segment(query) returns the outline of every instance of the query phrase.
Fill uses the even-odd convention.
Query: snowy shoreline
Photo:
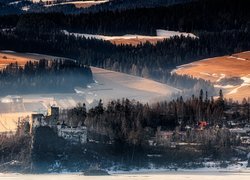
[[[233,174],[249,174],[250,176],[250,169],[242,170],[229,171],[223,170],[217,170],[219,171],[214,170],[210,171],[202,170],[193,170],[195,169],[190,170],[186,170],[182,169],[183,170],[176,170],[178,171],[170,170],[163,170],[145,171],[128,171],[110,172],[108,170],[108,172],[111,176],[124,175],[166,175],[171,174],[182,175],[180,174],[206,175]],[[33,174],[25,173],[0,173],[0,177],[7,176],[5,175],[24,176],[35,176],[33,175],[40,176],[56,176],[73,175],[84,176],[83,173],[77,172],[63,172],[61,173],[43,173],[39,174],[31,173]]]

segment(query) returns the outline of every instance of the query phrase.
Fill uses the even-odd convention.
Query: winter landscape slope
[[[54,0],[18,0],[20,1],[14,0],[0,0],[0,15],[13,14],[21,14],[29,12],[52,12],[77,13],[95,12],[104,11],[109,11],[124,10],[138,8],[146,8],[164,6],[169,6],[171,5],[185,3],[193,1],[194,0],[156,0],[152,1],[138,0],[81,0],[71,0],[63,1],[65,0],[60,1]]]
[[[5,50],[7,51],[4,50],[0,51],[0,69],[4,68],[7,65],[11,63],[16,63],[16,62],[21,66],[23,66],[26,62],[31,61],[36,61],[42,59],[52,60],[57,59],[67,59],[67,58],[51,56],[47,55],[31,53],[19,53],[11,51]]]
[[[163,98],[169,98],[173,93],[177,93],[181,91],[165,84],[159,83],[155,81],[143,78],[122,73],[107,70],[99,68],[93,67],[91,68],[93,76],[96,81],[96,83],[89,87],[90,91],[95,92],[97,96],[102,98],[106,100],[111,99],[126,98],[138,100],[142,102],[151,102],[156,100],[160,100]]]
[[[103,69],[94,67],[91,67],[94,79],[96,83],[88,86],[88,91],[92,91],[92,86],[95,87],[95,91],[101,92],[100,88],[105,90],[102,98],[108,99],[127,98],[131,97],[131,99],[146,101],[152,100],[160,96],[168,96],[174,93],[180,92],[175,88],[169,86],[155,81],[139,77],[126,74]],[[0,54],[2,67],[10,62],[17,62],[23,65],[26,61],[33,60],[47,59],[49,60],[60,59],[64,59],[61,57],[57,57],[46,55],[31,53],[19,53],[8,51],[1,51]],[[111,94],[107,93],[107,89],[113,89]],[[142,97],[139,97],[141,93]]]
[[[214,83],[216,87],[223,89],[226,98],[232,98],[236,100],[242,101],[242,99],[250,97],[250,51],[247,51],[229,56],[225,56],[206,59],[188,64],[180,66],[174,71],[178,74],[183,74],[203,79],[208,80]]]
[[[61,31],[66,35],[70,36],[71,35],[77,37],[83,37],[87,39],[97,39],[111,42],[112,44],[121,45],[131,45],[136,46],[140,44],[144,44],[144,43],[148,42],[152,44],[155,44],[164,40],[174,37],[178,37],[182,36],[186,37],[197,38],[194,34],[190,33],[174,31],[170,31],[158,29],[157,31],[156,29],[156,36],[149,36],[134,34],[129,34],[121,36],[115,36],[97,35],[91,34],[73,33],[69,32],[66,30]]]
[[[180,90],[164,84],[151,80],[126,74],[103,69],[94,67],[91,67],[95,83],[89,84],[87,88],[77,87],[75,89],[76,93],[59,94],[43,94],[21,95],[17,96],[13,95],[2,97],[0,95],[0,132],[9,131],[15,131],[18,120],[18,117],[30,116],[33,112],[46,113],[48,108],[52,105],[55,105],[63,109],[75,107],[79,103],[85,103],[88,108],[95,106],[101,98],[105,104],[106,103],[111,100],[126,98],[143,102],[152,102],[165,99],[170,98],[172,94],[180,92]],[[17,53],[9,51],[2,51],[0,54],[0,67],[5,67],[8,63],[17,61],[23,65],[26,61],[33,60],[37,60],[45,58],[50,59],[57,59],[58,57],[37,54],[25,53]],[[21,97],[23,102],[16,103],[12,103],[12,98],[16,97]]]
[[[70,1],[58,3],[53,4],[49,5],[45,5],[45,7],[55,6],[62,5],[73,5],[77,8],[88,8],[92,6],[98,5],[100,4],[109,2],[109,0],[94,0],[90,1],[90,0],[88,1]]]

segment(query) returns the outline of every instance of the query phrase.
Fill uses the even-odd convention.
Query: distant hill
[[[177,4],[185,3],[195,1],[193,0],[112,0],[108,2],[101,4],[100,5],[91,7],[85,10],[87,12],[91,12],[104,11],[113,10],[111,11],[120,10],[132,9],[141,8],[150,8],[163,6],[167,6]]]
[[[62,12],[66,14],[74,14],[94,12],[107,11],[117,11],[140,8],[149,8],[158,7],[190,2],[195,0],[112,0],[102,3],[96,3],[99,1],[92,1],[94,2],[89,1],[88,5],[82,5],[76,1],[70,1],[53,4],[49,5],[41,3],[32,3],[32,1],[26,0],[18,0],[20,1],[12,0],[4,0],[0,2],[0,15],[17,14],[27,13],[32,12],[38,13],[43,12],[49,13],[54,12]]]
[[[250,77],[249,73],[250,65],[250,51],[234,54],[230,56],[222,56],[213,58],[205,59],[191,63],[180,66],[174,71],[180,75],[186,75],[211,81],[216,87],[222,89],[226,98],[231,98],[235,100],[242,101],[242,99],[250,97]]]
[[[90,34],[115,35],[133,34],[152,35],[156,35],[156,29],[162,29],[174,31],[191,32],[195,34],[199,31],[213,32],[232,31],[242,31],[247,32],[250,27],[249,17],[250,13],[247,0],[241,0],[229,2],[225,2],[224,0],[203,0],[201,1],[184,4],[173,5],[169,7],[142,8],[123,11],[90,13],[86,13],[75,15],[67,15],[60,13],[56,13],[52,14],[48,13],[30,14],[17,17],[0,17],[1,24],[2,28],[16,27],[20,30],[26,29],[30,29],[32,34],[34,29],[45,32],[50,31],[55,27],[60,30],[64,29],[70,32]]]

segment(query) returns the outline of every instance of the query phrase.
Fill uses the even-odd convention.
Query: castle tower
[[[44,120],[44,115],[42,114],[33,114],[31,115],[30,128],[30,132],[32,135],[33,130],[38,127],[42,125],[42,121]]]
[[[49,125],[54,126],[56,126],[58,121],[59,121],[59,107],[55,107],[51,106],[48,110],[49,123],[48,121]]]

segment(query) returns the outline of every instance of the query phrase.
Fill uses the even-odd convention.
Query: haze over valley
[[[1,0],[0,5],[0,179],[40,179],[44,178],[61,179],[98,179],[202,179],[249,179],[250,165],[250,13],[248,0],[227,1],[223,0],[66,0]]]

